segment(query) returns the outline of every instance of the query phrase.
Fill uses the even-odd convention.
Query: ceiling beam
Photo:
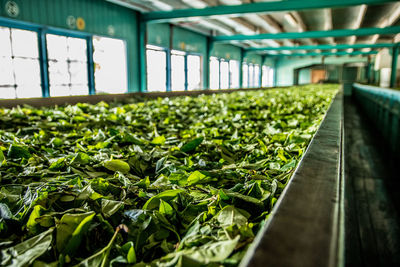
[[[332,45],[328,44],[324,45],[325,44],[319,45],[313,45],[295,46],[291,46],[269,47],[251,48],[245,49],[248,51],[276,51],[291,50],[289,51],[296,50],[318,50],[316,49],[322,50],[343,49],[352,49],[373,48],[382,48],[393,47],[397,45],[399,45],[395,43],[380,43],[376,44],[344,44]]]
[[[269,33],[254,35],[242,35],[220,36],[216,36],[212,39],[217,42],[236,41],[258,40],[269,39],[289,39],[312,38],[340,37],[353,36],[362,36],[378,34],[395,34],[400,33],[400,26],[391,26],[393,27],[379,28],[370,28],[348,29],[344,29],[324,31],[319,31],[295,32],[274,33],[274,34]]]
[[[297,1],[284,1],[262,2],[238,5],[227,6],[223,5],[203,8],[179,9],[171,11],[156,11],[143,14],[142,19],[147,22],[152,23],[170,22],[174,20],[178,20],[202,17],[218,16],[223,15],[239,15],[253,13],[265,13],[304,10],[325,8],[344,7],[365,4],[369,5],[382,4],[392,2],[396,2],[399,0],[321,0],[317,1],[313,0],[299,0]]]
[[[378,53],[377,51],[373,51],[365,52],[361,51],[349,52],[344,51],[342,52],[323,52],[319,53],[315,52],[304,53],[284,54],[266,54],[266,56],[277,57],[298,57],[317,56],[350,56],[369,55],[374,55]]]

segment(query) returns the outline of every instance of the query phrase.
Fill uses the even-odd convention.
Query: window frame
[[[179,55],[184,57],[184,74],[185,80],[184,87],[184,91],[189,91],[188,86],[189,85],[188,78],[188,56],[198,56],[200,59],[200,89],[203,85],[203,81],[202,77],[203,71],[203,55],[199,52],[190,52],[177,49],[172,49],[161,46],[150,44],[146,44],[145,51],[149,50],[162,51],[166,53],[166,73],[165,71],[166,79],[166,92],[172,91],[172,68],[171,61],[174,50]],[[149,92],[147,86],[147,79],[148,81],[147,70],[146,72],[146,91],[144,92]]]
[[[88,84],[88,95],[96,95],[94,77],[93,44],[93,36],[117,39],[124,41],[126,53],[127,74],[128,88],[127,92],[129,92],[129,51],[127,48],[125,39],[97,34],[53,27],[12,19],[0,17],[0,26],[5,27],[32,31],[37,33],[38,41],[38,47],[40,71],[40,75],[42,90],[42,97],[50,97],[50,89],[49,76],[46,35],[51,34],[69,37],[85,39],[87,47],[87,62]]]
[[[172,70],[171,59],[173,52],[173,51],[177,51],[179,53],[185,53],[182,55],[184,58],[184,75],[185,79],[184,86],[184,91],[189,91],[188,86],[189,85],[188,78],[188,56],[198,56],[200,59],[200,87],[202,87],[202,79],[201,79],[203,71],[202,66],[202,54],[197,52],[190,52],[177,49],[167,49],[169,54],[169,59],[166,61],[170,60],[168,71],[167,76],[170,80],[169,85],[169,89],[167,86],[167,91],[173,91],[172,88],[172,78],[171,80],[172,74]]]
[[[228,64],[228,88],[223,88],[226,89],[236,89],[240,88],[240,83],[238,88],[234,87],[231,86],[232,82],[232,77],[231,68],[231,61],[235,61],[237,62],[239,67],[238,71],[239,75],[239,84],[240,82],[240,61],[235,59],[228,59],[220,57],[213,56],[212,55],[209,59],[209,65],[211,61],[211,58],[212,57],[217,59],[219,67],[219,74],[218,89],[215,90],[221,90],[221,63],[223,62],[227,62]],[[211,74],[212,73],[208,74],[211,75]]]
[[[151,44],[147,44],[145,48],[146,59],[147,61],[147,51],[149,50],[156,51],[160,51],[165,52],[166,60],[166,67],[165,71],[166,81],[166,87],[165,87],[167,92],[170,91],[171,85],[171,77],[169,73],[171,72],[171,57],[170,50],[167,48],[160,46],[153,45]],[[148,76],[147,74],[148,62],[146,62],[146,91],[144,92],[154,92],[152,91],[148,91]]]

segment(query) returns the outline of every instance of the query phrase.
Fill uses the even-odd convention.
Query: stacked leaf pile
[[[338,85],[316,85],[277,90],[239,92],[206,96],[167,98],[127,104],[107,104],[102,102],[95,105],[83,104],[38,109],[27,106],[0,110],[0,233],[1,265],[26,266],[147,266],[236,266],[259,231],[298,163],[338,89]]]

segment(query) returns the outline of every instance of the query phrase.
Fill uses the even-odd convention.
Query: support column
[[[184,88],[185,86],[185,91],[189,90],[188,89],[188,62],[187,58],[188,60],[188,56],[187,53],[184,57],[184,69],[185,81]]]
[[[45,97],[49,97],[49,86],[48,65],[47,55],[46,40],[46,35],[45,33],[41,28],[38,32],[38,44],[39,50],[40,70],[41,79],[42,91],[42,96]]]
[[[368,61],[367,65],[366,72],[367,83],[370,84],[371,84],[371,56],[368,56]]]
[[[275,59],[274,64],[274,78],[273,87],[276,87],[277,85],[278,72],[277,69],[278,63],[278,59]]]
[[[239,82],[240,88],[243,88],[243,65],[244,59],[247,53],[247,52],[244,48],[240,48],[240,52],[239,67]]]
[[[169,37],[169,45],[168,49],[165,50],[166,54],[166,91],[171,91],[172,89],[171,74],[172,76],[172,69],[171,65],[172,57],[171,53],[173,49],[173,41],[174,31],[174,27],[171,23],[169,26],[170,33]]]
[[[260,78],[259,76],[260,86],[258,87],[263,87],[262,82],[263,72],[263,68],[265,62],[266,56],[266,55],[262,55],[261,58],[260,73],[259,72]]]
[[[138,14],[138,38],[139,42],[138,45],[138,49],[139,79],[139,91],[142,92],[146,92],[147,90],[146,73],[146,42],[147,44],[146,36],[147,26],[146,22],[143,21],[141,17],[142,15]]]
[[[391,72],[390,87],[393,88],[396,84],[396,79],[397,65],[397,61],[399,49],[399,45],[398,47],[397,45],[393,47],[392,53],[392,57]]]
[[[203,65],[204,73],[203,78],[204,84],[203,88],[205,89],[209,89],[210,85],[210,58],[214,43],[212,39],[212,37],[207,36],[206,44],[206,48]]]
[[[95,94],[95,90],[94,71],[93,50],[93,43],[92,38],[91,36],[86,38],[87,47],[87,51],[88,71],[88,79],[89,95],[93,95]]]

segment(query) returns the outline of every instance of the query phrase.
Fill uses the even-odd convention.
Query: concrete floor
[[[396,167],[394,158],[376,129],[353,100],[347,98],[344,105],[345,135],[346,215],[346,266],[386,266],[400,266],[400,174],[396,169],[400,164],[399,159]]]

